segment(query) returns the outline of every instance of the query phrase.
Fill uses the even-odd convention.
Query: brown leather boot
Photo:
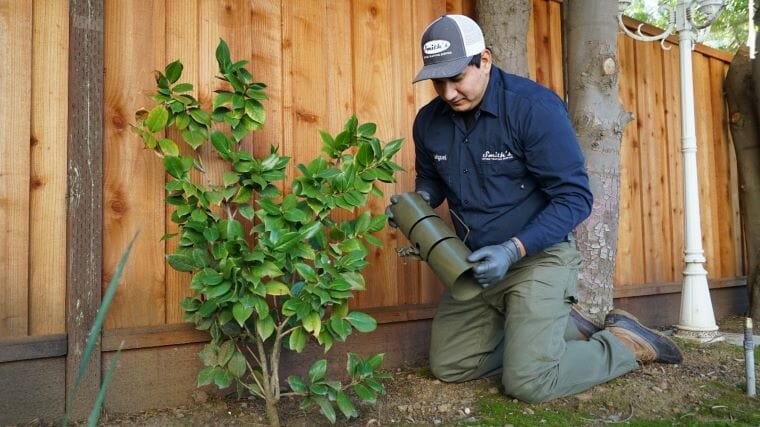
[[[652,362],[658,362],[674,364],[679,364],[682,360],[682,355],[676,344],[660,333],[643,326],[636,317],[623,310],[614,309],[605,318],[605,329],[609,331],[616,337],[630,350],[635,354],[636,359],[643,363]]]
[[[584,340],[587,340],[594,334],[602,329],[598,326],[590,319],[579,305],[573,303],[570,313],[570,318],[582,336]]]

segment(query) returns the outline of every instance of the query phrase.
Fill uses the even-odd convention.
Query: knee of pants
[[[465,380],[469,372],[467,372],[464,368],[456,366],[444,360],[440,357],[431,354],[429,358],[429,364],[432,375],[441,381],[446,382],[460,382]]]
[[[523,377],[518,379],[505,372],[502,376],[502,383],[505,394],[527,403],[539,403],[548,401],[555,397],[547,390],[540,378],[527,379]]]

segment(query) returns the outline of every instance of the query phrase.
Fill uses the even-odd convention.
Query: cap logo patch
[[[431,55],[442,52],[448,49],[451,45],[449,41],[445,40],[432,40],[425,43],[423,47],[423,52],[427,55]]]

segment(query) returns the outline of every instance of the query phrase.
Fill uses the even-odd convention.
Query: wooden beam
[[[672,283],[646,284],[634,285],[627,285],[615,287],[614,292],[614,298],[624,298],[646,296],[651,296],[680,293],[683,285],[681,282],[674,282]],[[746,286],[746,276],[742,277],[717,279],[708,279],[708,283],[709,289],[717,289]]]
[[[115,351],[121,346],[125,350],[186,344],[208,342],[210,337],[207,332],[198,330],[190,323],[180,323],[174,324],[133,328],[125,328],[104,330],[102,335],[101,352]],[[358,309],[373,316],[379,324],[397,323],[418,320],[432,319],[435,313],[436,305],[430,304],[412,305],[363,309]],[[2,353],[0,353],[0,361],[2,361]]]
[[[0,339],[0,363],[24,360],[28,360],[63,356],[67,354],[67,338],[65,334],[55,334],[51,335],[8,338]]]
[[[104,9],[103,0],[70,0],[69,19],[68,142],[67,259],[67,312],[68,356],[66,362],[66,401],[71,401],[74,385],[89,331],[101,302],[102,243],[103,133],[103,15]],[[96,345],[86,373],[82,379],[71,416],[73,421],[85,417],[99,390],[101,366],[100,346]]]

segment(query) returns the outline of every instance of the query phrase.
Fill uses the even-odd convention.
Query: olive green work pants
[[[459,382],[501,374],[505,394],[527,402],[539,402],[578,393],[635,369],[637,365],[634,354],[609,332],[605,330],[595,333],[588,341],[584,340],[568,316],[576,294],[577,270],[581,259],[573,241],[556,244],[538,254],[524,258],[512,266],[504,279],[487,289],[480,295],[468,301],[455,301],[447,289],[444,294],[433,321],[430,354],[431,373],[444,382]]]

